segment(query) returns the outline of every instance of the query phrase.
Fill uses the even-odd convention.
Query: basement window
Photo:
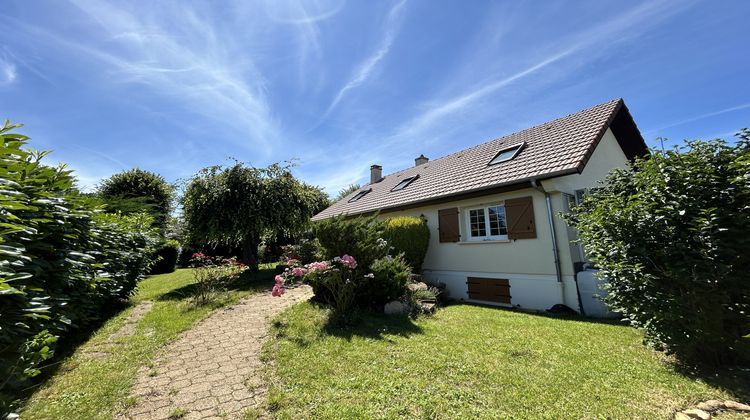
[[[396,186],[391,189],[391,192],[396,191],[402,190],[404,189],[419,177],[419,175],[417,175],[412,177],[406,178],[399,182]]]
[[[366,189],[368,190],[363,190],[358,192],[358,193],[348,200],[349,203],[358,201],[359,200],[371,191],[373,190],[371,189]]]
[[[492,165],[511,160],[516,157],[523,148],[525,146],[525,142],[520,144],[516,145],[500,150],[495,156],[489,163],[489,165]]]

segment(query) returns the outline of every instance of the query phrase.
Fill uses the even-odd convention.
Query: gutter
[[[559,254],[556,231],[554,221],[550,194],[538,183],[536,179],[531,179],[531,186],[544,194],[546,205],[549,225],[550,225],[553,252],[555,265],[556,275],[557,280],[561,285],[564,284],[562,280],[561,268]],[[564,302],[564,292],[562,301]]]

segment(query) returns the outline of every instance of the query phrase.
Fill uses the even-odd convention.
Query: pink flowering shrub
[[[284,295],[285,287],[302,281],[311,285],[316,299],[333,307],[336,315],[347,315],[354,307],[373,308],[380,308],[388,302],[402,298],[406,291],[406,284],[411,272],[409,266],[401,256],[392,257],[388,256],[376,260],[368,267],[362,267],[353,256],[346,254],[327,261],[318,261],[303,265],[294,260],[287,261],[288,268],[281,274],[276,277],[276,283],[272,291],[273,296]]]
[[[283,296],[286,286],[302,281],[309,283],[312,287],[317,298],[331,305],[338,315],[348,314],[355,305],[357,285],[362,274],[357,271],[357,263],[354,257],[345,255],[329,261],[319,261],[300,266],[298,261],[289,260],[286,265],[290,266],[284,272],[276,277],[276,282],[272,290],[272,296]]]
[[[193,275],[196,281],[193,299],[198,304],[204,304],[210,301],[215,294],[240,277],[246,271],[248,267],[235,258],[211,257],[201,253],[194,253],[191,259],[190,263],[193,268]]]

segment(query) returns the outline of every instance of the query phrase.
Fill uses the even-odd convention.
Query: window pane
[[[470,217],[471,237],[479,237],[486,236],[486,228],[484,214],[484,209],[477,209],[469,211]]]
[[[503,235],[507,235],[507,230],[505,212],[504,206],[494,206],[488,208],[489,215],[490,231],[490,235],[495,236]]]
[[[521,145],[509,149],[501,152],[497,155],[491,160],[490,164],[493,164],[505,161],[511,159],[521,146]]]

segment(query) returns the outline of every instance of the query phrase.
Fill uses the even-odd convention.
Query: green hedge
[[[105,307],[115,301],[129,296],[148,267],[155,238],[150,215],[136,214],[125,217],[101,213],[97,202],[76,190],[71,172],[63,167],[49,167],[40,162],[47,153],[24,148],[29,138],[11,131],[19,126],[7,123],[0,130],[0,203],[0,374],[0,417],[9,410],[9,404],[19,390],[28,386],[29,379],[39,374],[39,366],[53,356],[56,342],[77,329],[84,328],[99,319]]]
[[[175,271],[180,255],[181,248],[179,242],[175,240],[166,240],[157,248],[152,257],[153,263],[150,274],[157,274],[170,273]]]
[[[402,253],[414,272],[419,273],[429,246],[430,232],[425,221],[421,218],[415,217],[402,216],[386,219],[383,236],[392,248],[395,254]]]

